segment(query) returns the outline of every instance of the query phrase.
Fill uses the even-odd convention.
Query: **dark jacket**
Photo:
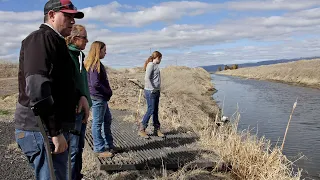
[[[92,99],[100,99],[104,100],[109,101],[112,95],[112,90],[111,90],[107,75],[106,70],[103,64],[100,61],[100,73],[98,73],[96,69],[94,70],[89,69],[88,72],[88,81],[90,93]]]
[[[19,70],[18,74],[19,92],[18,102],[16,107],[15,118],[15,126],[17,129],[33,131],[39,131],[39,128],[31,107],[44,99],[49,97],[53,99],[53,104],[46,104],[46,109],[52,109],[49,113],[41,116],[51,136],[55,136],[61,133],[63,129],[67,129],[74,128],[75,116],[75,111],[78,100],[81,95],[79,91],[76,91],[74,76],[75,70],[73,62],[69,54],[67,45],[63,37],[62,37],[50,27],[44,24],[42,24],[39,29],[33,32],[22,41],[19,60]]]
[[[80,93],[85,95],[88,101],[89,107],[93,106],[92,105],[92,101],[90,97],[90,95],[87,78],[87,72],[84,66],[83,62],[85,57],[84,53],[75,46],[76,45],[69,44],[68,46],[69,50],[69,53],[74,63],[75,67],[75,79],[76,87],[80,92]],[[80,66],[80,59],[81,61],[81,69]]]

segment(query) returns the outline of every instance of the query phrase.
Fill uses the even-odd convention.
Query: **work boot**
[[[145,130],[139,130],[139,131],[138,135],[143,138],[148,139],[149,137],[146,132]]]
[[[108,151],[104,151],[106,152],[96,153],[98,157],[103,158],[109,158],[113,157],[113,153],[112,153]]]
[[[154,131],[154,135],[160,137],[165,137],[165,136],[159,129],[155,129]]]
[[[149,137],[146,132],[145,130],[146,128],[142,125],[144,124],[140,123],[139,128],[139,130],[138,135],[143,138],[148,139]]]

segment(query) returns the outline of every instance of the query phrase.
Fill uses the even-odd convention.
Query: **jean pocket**
[[[92,100],[92,107],[100,107],[104,105],[103,100]]]
[[[17,144],[22,151],[27,157],[29,162],[32,164],[35,158],[37,154],[38,155],[40,151],[40,149],[37,144],[36,138],[35,137],[34,132],[18,131],[16,131],[15,135]]]

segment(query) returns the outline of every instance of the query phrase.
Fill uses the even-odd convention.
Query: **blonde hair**
[[[84,66],[88,72],[90,69],[91,71],[96,70],[97,70],[98,73],[100,73],[100,53],[102,49],[106,46],[105,43],[104,43],[100,41],[94,41],[91,45],[89,53],[88,53],[87,57],[84,62]]]
[[[76,43],[75,42],[75,37],[79,36],[81,32],[85,30],[85,27],[83,25],[75,24],[72,27],[71,34],[65,38],[66,42],[67,45],[72,44]]]
[[[145,61],[144,66],[144,71],[146,71],[146,68],[148,63],[153,61],[153,59],[160,58],[162,57],[162,54],[158,51],[154,51],[150,57]]]

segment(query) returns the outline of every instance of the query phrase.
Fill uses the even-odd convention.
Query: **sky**
[[[89,41],[83,53],[87,54],[92,42],[97,40],[105,42],[107,46],[107,56],[101,61],[106,65],[115,68],[123,68],[143,66],[144,61],[150,56],[150,52],[157,50],[163,54],[161,66],[178,65],[192,67],[220,64],[237,64],[267,60],[320,56],[320,0],[232,0],[174,1],[148,0],[121,0],[117,1],[95,0],[72,0],[74,5],[86,15],[82,20],[76,20],[76,24],[83,24],[87,29]],[[43,8],[46,0],[0,0],[0,40],[0,61],[7,61],[18,62],[21,41],[31,32],[38,29],[43,20]]]

